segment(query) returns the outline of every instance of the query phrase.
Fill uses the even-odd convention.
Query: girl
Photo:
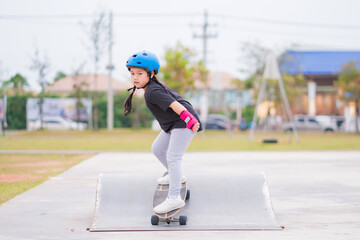
[[[150,52],[144,51],[131,55],[125,64],[131,74],[131,80],[135,87],[128,89],[133,91],[126,100],[124,114],[126,116],[131,113],[132,106],[131,101],[134,91],[143,88],[145,92],[144,97],[147,106],[159,123],[162,130],[153,143],[152,148],[153,153],[168,171],[167,175],[156,181],[161,184],[169,184],[169,191],[167,199],[162,203],[154,208],[155,213],[165,213],[175,209],[183,207],[185,204],[180,195],[181,183],[185,182],[186,178],[182,173],[181,163],[183,154],[197,131],[201,131],[201,125],[198,117],[191,104],[185,100],[174,91],[160,83],[155,76],[159,71],[160,64],[156,55]]]

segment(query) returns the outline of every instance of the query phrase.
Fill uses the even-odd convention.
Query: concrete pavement
[[[360,239],[360,151],[342,151],[314,152],[191,152],[184,156],[184,169],[187,174],[204,174],[209,175],[213,173],[230,174],[254,173],[265,172],[267,176],[275,214],[279,223],[286,228],[282,231],[231,231],[133,232],[124,232],[108,233],[90,232],[86,230],[91,225],[94,209],[97,179],[99,173],[122,173],[133,174],[149,173],[161,175],[164,170],[151,153],[124,152],[120,153],[101,153],[79,164],[60,175],[35,188],[30,190],[6,203],[0,207],[0,239],[169,239],[283,239]]]

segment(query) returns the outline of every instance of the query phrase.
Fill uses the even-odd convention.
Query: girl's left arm
[[[193,132],[197,132],[199,129],[200,125],[199,123],[194,116],[190,113],[188,111],[184,106],[177,101],[172,102],[169,107],[180,116],[180,118],[184,120],[187,124],[187,127],[193,131]],[[187,120],[186,122],[186,118],[189,116],[191,121]],[[192,123],[192,121],[196,121],[195,124],[190,125],[188,125]],[[190,117],[189,115],[191,115]]]

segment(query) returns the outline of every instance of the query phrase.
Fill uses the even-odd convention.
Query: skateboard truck
[[[186,225],[187,221],[187,216],[179,216],[179,218],[174,217],[170,217],[165,219],[161,219],[156,215],[152,215],[151,220],[151,224],[154,225],[158,225],[160,221],[163,222],[165,222],[169,224],[172,222],[179,222],[180,225]]]

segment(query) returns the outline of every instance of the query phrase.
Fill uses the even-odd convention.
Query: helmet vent
[[[143,53],[144,57],[145,56],[149,55],[147,53]]]
[[[141,64],[141,62],[137,62],[137,64]]]
[[[133,55],[134,59],[137,55]]]

